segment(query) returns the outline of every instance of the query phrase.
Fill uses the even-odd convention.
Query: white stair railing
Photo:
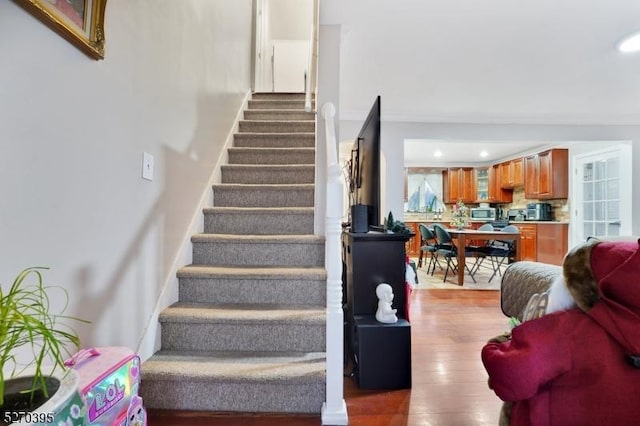
[[[327,170],[326,193],[325,252],[325,266],[327,273],[326,314],[326,399],[322,408],[322,425],[348,425],[348,418],[345,401],[343,395],[343,336],[344,332],[342,294],[341,226],[343,201],[343,184],[341,178],[341,170],[339,166],[334,122],[335,108],[332,103],[325,103],[322,108],[322,115],[325,122]]]

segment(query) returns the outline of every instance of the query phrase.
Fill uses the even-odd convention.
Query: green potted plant
[[[392,212],[390,211],[385,222],[385,227],[386,231],[392,233],[408,235],[413,233],[411,229],[403,222],[394,220]]]
[[[83,417],[84,408],[78,393],[78,375],[64,366],[64,361],[79,349],[79,336],[67,323],[71,321],[85,321],[64,315],[65,305],[60,313],[52,312],[51,299],[53,291],[61,291],[64,297],[64,302],[68,302],[68,294],[63,288],[44,285],[42,273],[43,267],[31,267],[20,272],[8,289],[0,287],[0,425],[16,423],[25,424],[49,424],[62,417],[64,424],[84,424],[73,420],[67,421],[63,416],[77,418]]]
[[[455,227],[459,230],[466,228],[469,224],[470,220],[469,215],[469,209],[462,200],[459,200],[455,206],[453,210],[452,215],[451,225]]]

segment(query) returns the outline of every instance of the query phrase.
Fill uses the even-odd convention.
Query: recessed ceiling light
[[[636,33],[627,37],[621,41],[618,45],[618,50],[621,52],[628,53],[640,51],[640,33]]]
[[[442,156],[442,152],[440,150],[436,150],[433,155],[435,156],[433,157],[440,157]]]
[[[485,158],[489,155],[487,151],[485,150],[484,150],[480,152],[480,156],[483,158]]]

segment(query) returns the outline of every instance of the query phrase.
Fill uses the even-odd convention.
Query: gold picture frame
[[[107,0],[15,0],[17,4],[21,6],[64,38],[92,58],[97,60],[104,59],[104,47],[105,43],[104,28],[104,17]]]

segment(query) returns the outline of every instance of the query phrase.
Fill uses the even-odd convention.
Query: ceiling
[[[551,145],[538,142],[518,141],[517,143],[509,142],[471,141],[412,139],[405,139],[405,166],[410,167],[415,166],[428,165],[435,168],[448,166],[454,164],[460,166],[475,166],[491,164],[501,160],[505,160],[540,151]],[[438,157],[435,152],[441,153]],[[487,156],[482,156],[483,151]]]
[[[640,30],[640,0],[409,0],[321,0],[321,24],[341,24],[342,33],[340,57],[340,120],[363,120],[375,95],[381,95],[383,121],[420,123],[468,123],[568,125],[605,125],[640,124],[640,54],[622,54],[615,47],[624,36]],[[491,156],[508,156],[536,145],[528,142],[504,143],[465,141],[455,147],[457,157],[469,153],[465,161],[474,162],[479,148],[486,145]],[[442,138],[419,145],[415,139],[406,143],[413,157],[431,152],[430,144],[443,144]]]

